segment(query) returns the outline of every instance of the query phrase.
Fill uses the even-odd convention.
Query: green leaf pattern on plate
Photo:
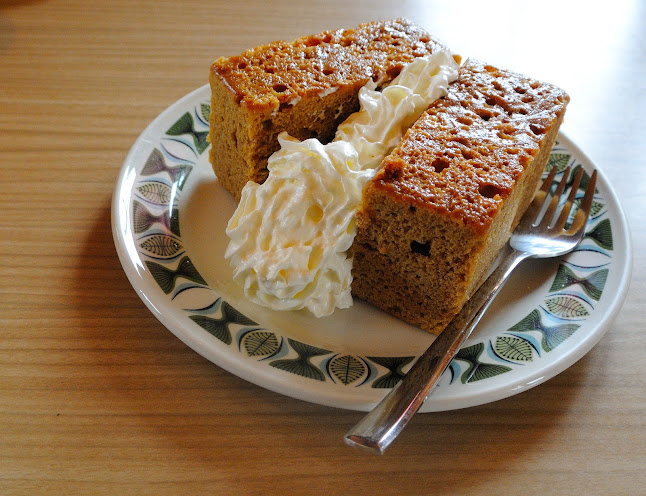
[[[143,238],[139,244],[139,247],[152,257],[167,259],[177,256],[182,252],[183,248],[179,241],[179,239],[174,236],[167,234],[162,233],[158,234],[152,234]]]
[[[590,313],[581,301],[569,295],[559,295],[545,299],[546,307],[550,313],[567,319],[578,318],[583,318],[589,315]]]
[[[171,199],[171,187],[164,183],[159,181],[153,181],[149,182],[144,182],[137,187],[137,190],[141,196],[151,203],[158,205],[168,205]]]
[[[276,334],[276,333],[263,329],[259,329],[246,332],[241,339],[241,344],[249,357],[272,357],[279,351],[281,344]]]
[[[507,335],[496,337],[494,349],[497,355],[507,360],[525,362],[533,361],[533,348],[527,340],[515,336]]]
[[[564,171],[570,161],[571,155],[566,153],[552,153],[549,158],[547,163],[546,170],[549,171],[553,168],[556,168],[559,173]]]
[[[364,361],[359,357],[352,355],[345,354],[343,355],[337,355],[330,360],[327,366],[330,376],[345,385],[350,384],[359,380],[364,376],[368,369]]]

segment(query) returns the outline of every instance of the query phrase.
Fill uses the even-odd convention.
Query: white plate
[[[223,255],[228,240],[223,231],[236,203],[218,183],[208,162],[207,141],[210,91],[205,85],[172,105],[147,127],[128,154],[116,185],[112,207],[114,239],[122,265],[132,285],[153,314],[182,341],[209,360],[240,377],[281,394],[321,404],[364,411],[372,408],[412,365],[413,360],[435,339],[432,335],[404,323],[363,302],[319,320],[304,312],[273,312],[246,301],[239,288],[231,281],[231,270]],[[438,411],[477,405],[504,398],[544,382],[576,362],[600,340],[624,300],[631,271],[631,248],[626,220],[613,191],[601,173],[587,237],[576,251],[563,259],[524,262],[451,365],[421,411]],[[583,166],[587,173],[594,168],[588,158],[564,136],[560,135],[547,167]]]

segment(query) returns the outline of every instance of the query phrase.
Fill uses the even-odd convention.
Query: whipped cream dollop
[[[447,95],[449,83],[456,79],[458,66],[450,52],[444,49],[431,55],[414,59],[410,64],[406,65],[392,83],[381,91],[376,91],[376,84],[371,81],[359,91],[360,111],[351,115],[338,127],[334,141],[342,140],[348,142],[357,150],[362,168],[377,168],[385,157],[401,140],[406,132],[429,106],[433,101]]]
[[[261,185],[251,182],[244,187],[239,205],[228,224],[227,233],[231,239],[224,257],[230,258],[234,269],[234,280],[243,287],[246,296],[254,302],[279,310],[307,308],[316,316],[328,315],[336,308],[347,308],[353,303],[350,291],[352,265],[346,254],[353,241],[355,232],[354,213],[360,203],[363,185],[372,175],[372,171],[361,171],[356,150],[348,143],[341,141],[323,145],[316,138],[300,142],[281,132],[278,139],[282,148],[270,157],[268,165],[270,173],[268,179]]]
[[[278,137],[281,148],[270,157],[268,163],[269,176],[262,186],[249,181],[243,189],[240,202],[226,229],[230,241],[225,254],[234,269],[234,280],[242,287],[247,298],[256,303],[277,310],[294,310],[306,308],[318,317],[329,315],[337,308],[346,308],[352,305],[351,286],[352,261],[347,254],[356,234],[355,220],[364,185],[373,176],[384,157],[401,141],[404,133],[436,99],[446,95],[449,84],[457,78],[458,66],[449,51],[439,51],[431,55],[416,59],[405,67],[389,86],[379,92],[372,81],[359,91],[360,109],[339,126],[334,141],[324,145],[314,138],[300,142],[283,132]]]

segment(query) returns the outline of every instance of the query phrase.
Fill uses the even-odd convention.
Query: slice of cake
[[[315,137],[325,144],[333,138],[338,125],[359,108],[358,91],[371,79],[381,85],[387,84],[398,75],[404,65],[416,58],[427,55],[444,46],[419,27],[405,19],[366,23],[352,29],[331,31],[300,38],[292,42],[279,41],[251,49],[238,56],[217,59],[211,67],[210,82],[212,93],[210,128],[210,160],[221,184],[239,201],[241,190],[248,181],[262,183],[267,177],[267,160],[279,147],[277,137],[282,130],[300,140]]]
[[[357,215],[357,233],[353,246],[353,294],[412,324],[435,333],[441,332],[480,284],[532,198],[558,132],[569,97],[557,87],[475,61],[469,61],[460,69],[458,80],[452,84],[446,97],[433,103],[429,109],[409,130],[402,141],[384,161],[376,174],[366,185]]]

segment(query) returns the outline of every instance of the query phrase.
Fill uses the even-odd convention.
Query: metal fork
[[[513,233],[508,244],[511,249],[487,279],[467,302],[458,314],[420,357],[406,375],[381,402],[345,435],[346,444],[380,454],[390,445],[421,406],[464,342],[469,336],[514,269],[523,261],[529,258],[544,258],[561,256],[573,250],[583,238],[595,190],[597,173],[592,173],[583,198],[570,224],[566,227],[583,173],[582,167],[574,178],[567,200],[561,205],[570,171],[569,166],[564,172],[562,179],[548,202],[549,195],[557,168],[552,169]]]

